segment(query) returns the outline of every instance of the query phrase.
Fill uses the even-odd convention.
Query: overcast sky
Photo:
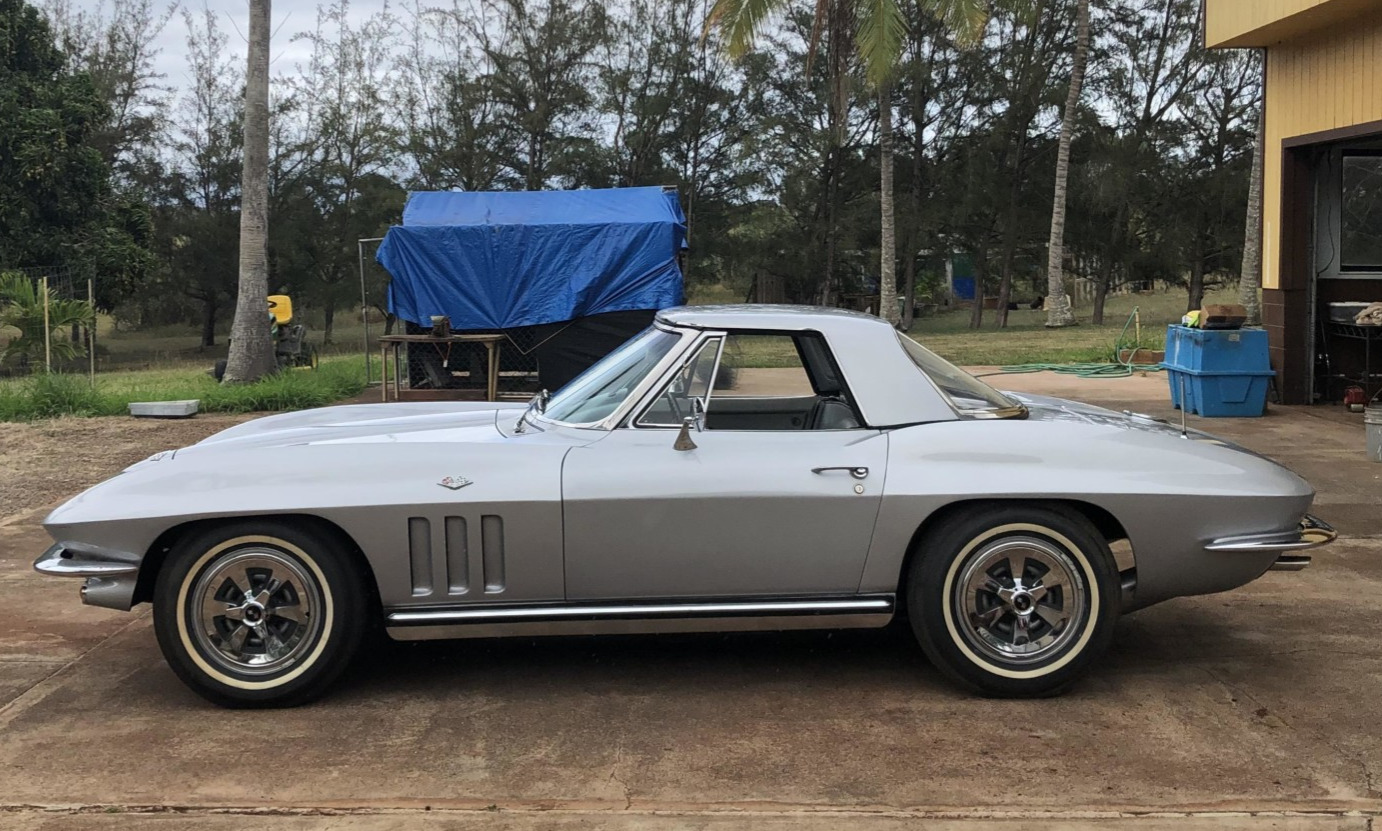
[[[187,84],[186,53],[186,28],[181,9],[189,9],[198,19],[205,7],[217,15],[218,24],[228,37],[228,48],[243,62],[245,51],[245,38],[248,33],[248,0],[181,0],[179,9],[168,22],[156,44],[162,49],[157,61],[158,70],[164,74],[169,85],[180,88]],[[272,14],[271,73],[275,76],[291,72],[296,64],[305,62],[309,54],[309,45],[303,41],[293,42],[293,35],[312,29],[315,25],[318,0],[272,0]],[[362,21],[385,6],[384,0],[352,0],[350,7],[352,22]]]

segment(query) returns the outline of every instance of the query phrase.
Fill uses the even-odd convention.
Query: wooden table
[[[402,370],[399,360],[400,347],[409,344],[432,344],[438,347],[462,343],[482,343],[487,349],[487,396],[485,400],[496,401],[498,394],[498,381],[501,346],[506,337],[502,334],[455,334],[445,337],[436,337],[429,335],[384,335],[379,337],[381,356],[383,360],[381,386],[383,401],[389,401],[389,370],[391,362],[393,367],[393,401],[401,400],[401,382]]]

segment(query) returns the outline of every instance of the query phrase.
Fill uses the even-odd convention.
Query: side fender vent
[[[444,520],[445,545],[448,593],[452,595],[463,595],[468,593],[470,584],[469,567],[470,569],[467,520],[463,517],[447,516]]]
[[[486,594],[502,593],[505,589],[505,560],[503,518],[496,515],[482,515],[481,520],[481,540],[484,590]]]
[[[428,596],[433,592],[431,529],[429,520],[422,517],[410,517],[408,521],[408,537],[412,591],[413,596]]]

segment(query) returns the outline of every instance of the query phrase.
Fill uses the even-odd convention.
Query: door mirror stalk
[[[679,451],[688,451],[696,449],[698,445],[691,439],[691,431],[694,424],[699,432],[699,426],[693,417],[688,416],[683,419],[681,427],[673,446],[674,450]]]
[[[674,443],[674,449],[678,451],[689,451],[698,447],[691,437],[692,430],[699,432],[703,431],[705,422],[705,404],[701,398],[691,398],[691,405],[692,414],[683,418],[681,427]]]

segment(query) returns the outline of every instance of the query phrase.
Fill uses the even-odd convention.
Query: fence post
[[[87,282],[89,308],[93,315],[92,322],[88,330],[89,376],[90,386],[94,389],[95,359],[95,343],[97,319],[94,304],[94,282],[90,277]]]
[[[368,310],[366,293],[365,269],[363,248],[365,240],[357,240],[358,261],[362,302],[361,313],[364,332],[363,340],[366,382],[366,386],[370,386],[372,379],[371,358],[369,342],[369,333]]]
[[[51,343],[49,297],[49,280],[45,274],[42,278],[41,284],[45,345],[45,371],[51,374]]]

